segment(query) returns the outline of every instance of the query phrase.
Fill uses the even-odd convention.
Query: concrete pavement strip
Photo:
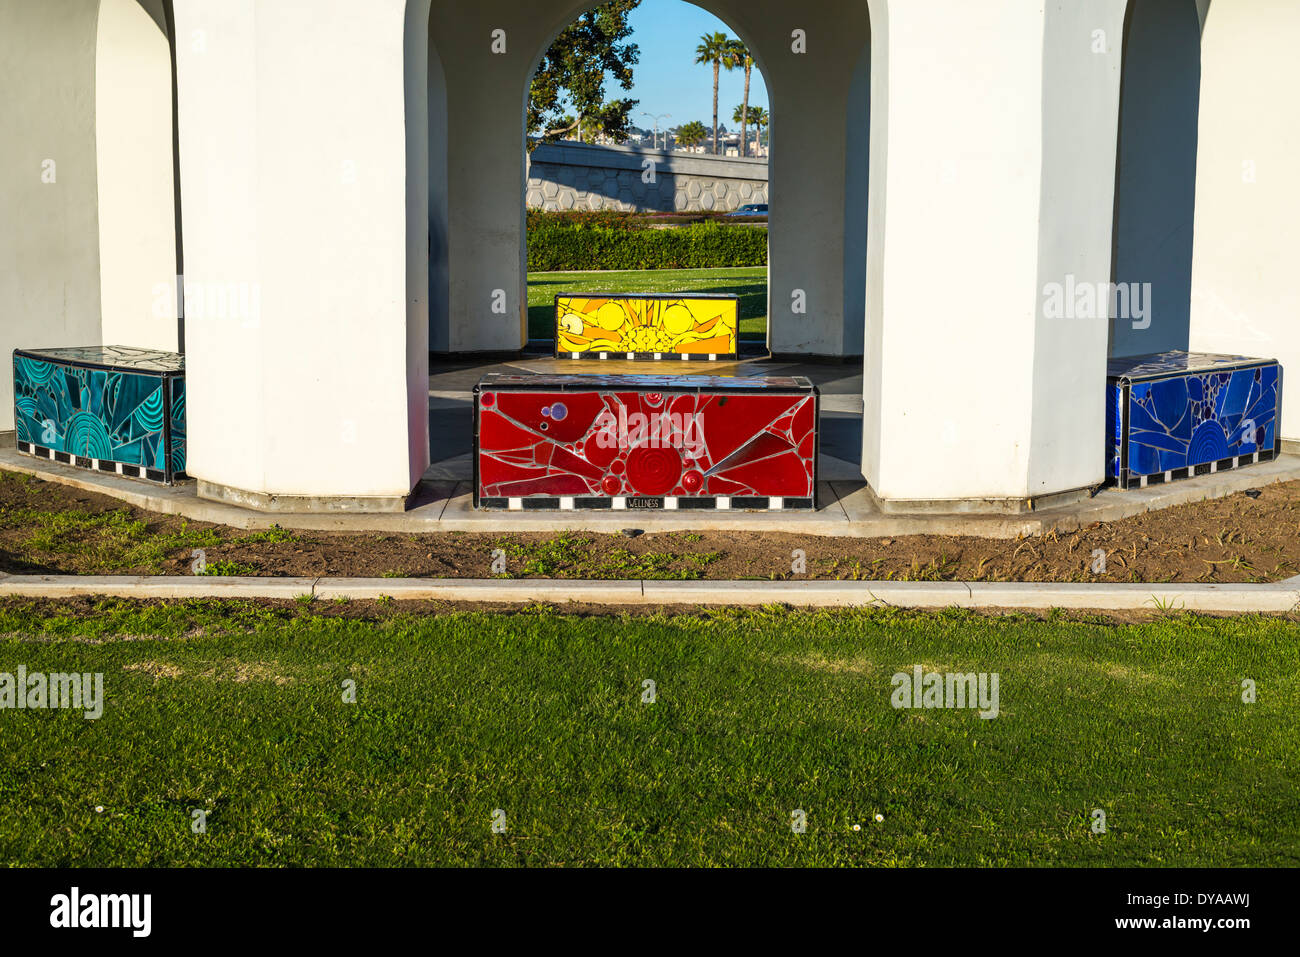
[[[241,529],[263,529],[276,525],[286,529],[354,534],[463,532],[498,534],[585,531],[609,534],[631,526],[650,532],[721,530],[781,533],[836,537],[895,537],[923,534],[1009,539],[1042,534],[1054,529],[1066,532],[1098,522],[1107,522],[1174,505],[1196,502],[1278,482],[1300,480],[1300,456],[1288,455],[1252,466],[1129,491],[1106,490],[1089,499],[1021,514],[881,514],[865,484],[828,476],[818,483],[818,510],[806,511],[681,513],[672,511],[492,512],[473,509],[470,483],[440,471],[445,462],[432,467],[409,509],[401,513],[318,513],[268,512],[198,498],[194,482],[171,487],[150,485],[127,477],[94,472],[20,454],[12,448],[0,447],[0,469],[114,497],[138,508]]]
[[[1300,577],[1270,584],[1139,584],[844,581],[719,581],[511,579],[273,578],[260,577],[11,575],[0,577],[0,597],[60,598],[90,596],[154,599],[356,599],[432,600],[521,604],[539,602],[638,606],[693,605],[758,606],[775,603],[801,607],[1002,608],[1028,609],[1165,610],[1231,613],[1286,613],[1300,610]]]

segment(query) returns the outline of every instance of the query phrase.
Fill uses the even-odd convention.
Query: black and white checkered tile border
[[[609,352],[569,352],[561,355],[572,359],[631,360],[671,360],[696,361],[715,361],[721,358],[729,360],[735,357],[730,354],[671,353],[653,352],[631,352],[627,353]]]
[[[16,449],[21,453],[81,468],[143,479],[162,484],[166,484],[166,476],[163,471],[124,463],[79,456],[22,441],[16,441]],[[173,476],[173,481],[186,479],[185,473],[178,473]]]
[[[1217,473],[1260,462],[1271,461],[1275,456],[1273,449],[1227,458],[1214,462],[1144,475],[1130,472],[1121,486],[1125,489],[1145,488],[1195,476]]]
[[[483,497],[478,504],[480,508],[515,511],[582,510],[627,510],[632,511],[671,510],[744,510],[785,511],[814,508],[814,501],[811,497],[723,496],[683,497],[665,496],[617,496],[609,497],[563,496],[558,497],[536,496],[532,497]]]

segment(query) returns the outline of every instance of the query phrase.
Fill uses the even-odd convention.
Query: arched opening
[[[642,181],[642,160],[655,153],[679,159],[701,155],[675,151],[674,130],[691,118],[703,121],[712,147],[711,69],[693,62],[704,27],[684,26],[672,10],[713,18],[716,29],[742,42],[753,55],[750,104],[764,106],[770,118],[757,138],[765,157],[721,157],[728,164],[767,165],[768,183],[733,193],[699,189],[700,207],[771,201],[764,243],[768,258],[741,290],[741,365],[709,365],[720,374],[757,375],[775,367],[755,364],[770,355],[785,373],[808,374],[823,390],[823,411],[837,418],[822,449],[847,481],[859,476],[861,370],[841,361],[863,355],[868,154],[875,145],[869,130],[872,59],[865,51],[871,39],[869,12],[861,0],[841,0],[808,10],[795,31],[786,20],[758,15],[746,0],[642,1],[645,10],[671,8],[654,26],[681,45],[675,72],[703,93],[706,107],[686,114],[672,106],[654,104],[638,89],[625,93],[611,86],[607,95],[639,98],[632,125],[646,131],[627,169],[580,182],[543,178],[534,152],[530,176],[526,122],[531,78],[556,37],[580,15],[600,5],[590,0],[537,0],[515,18],[447,0],[431,0],[429,11],[430,216],[429,228],[431,478],[463,481],[469,469],[469,391],[482,374],[503,363],[511,372],[554,370],[555,292],[570,290],[535,282],[530,303],[527,208],[640,207],[665,213],[690,212],[691,189],[661,164],[654,184]],[[743,74],[722,72],[718,123],[732,135],[732,152],[739,146],[734,109],[743,97]],[[664,292],[693,288],[647,272],[639,287],[609,290],[632,293],[665,280]],[[621,153],[618,145],[569,143],[575,153]],[[644,360],[621,369],[648,375],[665,369]],[[716,279],[693,287],[728,288]],[[657,152],[650,144],[659,118]]]
[[[1190,348],[1197,351],[1275,358],[1282,367],[1284,379],[1278,423],[1283,452],[1300,452],[1300,393],[1293,374],[1300,365],[1300,293],[1295,282],[1295,222],[1300,203],[1300,180],[1294,175],[1295,157],[1300,150],[1300,115],[1294,107],[1294,91],[1300,87],[1300,61],[1294,54],[1300,39],[1300,6],[1263,0],[1197,0],[1202,15],[1200,133],[1197,162],[1196,227],[1193,267]]]
[[[1200,56],[1200,22],[1196,0],[1130,0],[1125,23],[1121,90],[1113,242],[1113,282],[1128,291],[1128,314],[1111,317],[1110,355],[1123,356],[1188,349],[1201,73]]]
[[[173,72],[169,5],[160,0],[100,0],[96,44],[96,159],[102,331],[104,342],[177,351],[182,342],[175,296],[179,254],[175,170]]]
[[[183,343],[177,299],[180,246],[171,7],[169,0],[105,0],[72,8],[45,4],[6,4],[0,7],[0,71],[16,93],[0,120],[0,140],[6,144],[0,159],[0,219],[15,227],[0,231],[0,259],[13,267],[0,271],[0,300],[7,304],[4,348],[45,348],[118,344],[177,351]],[[0,378],[0,428],[13,428],[12,379]]]
[[[664,294],[733,295],[739,298],[739,353],[753,357],[766,353],[769,307],[770,245],[767,240],[772,103],[759,53],[741,31],[704,5],[677,0],[646,0],[627,15],[628,42],[638,44],[640,55],[632,69],[634,87],[622,90],[611,70],[605,81],[610,100],[630,97],[638,101],[615,136],[601,130],[600,122],[576,115],[566,94],[538,109],[532,86],[547,90],[573,48],[572,31],[594,28],[600,5],[590,3],[548,34],[530,68],[524,94],[525,140],[523,205],[527,211],[525,230],[529,349],[550,352],[556,336],[555,295]],[[687,242],[669,254],[650,241],[595,257],[544,249],[560,226],[580,224],[598,227],[610,225],[670,244],[670,231]],[[716,121],[709,103],[710,65],[716,74]],[[605,240],[631,239],[605,233]]]

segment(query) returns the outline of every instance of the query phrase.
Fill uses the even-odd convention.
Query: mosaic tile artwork
[[[675,295],[615,295],[595,297],[560,295],[556,297],[556,356],[562,358],[698,359],[735,359],[738,348],[739,299],[734,295]]]
[[[484,508],[543,509],[623,508],[668,509],[813,509],[817,456],[818,389],[804,377],[729,378],[700,375],[488,375],[475,387],[475,506]]]
[[[73,465],[170,483],[186,476],[184,359],[179,354],[118,346],[13,351],[16,436],[19,451]]]
[[[1170,352],[1110,360],[1107,376],[1107,481],[1127,489],[1232,468],[1273,458],[1278,452],[1277,414],[1281,387],[1281,369],[1275,360],[1181,352]]]

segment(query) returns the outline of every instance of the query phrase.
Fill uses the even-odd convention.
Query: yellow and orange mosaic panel
[[[733,359],[738,354],[739,299],[734,295],[617,295],[593,296],[559,295],[556,299],[556,356],[563,358],[614,358]]]

